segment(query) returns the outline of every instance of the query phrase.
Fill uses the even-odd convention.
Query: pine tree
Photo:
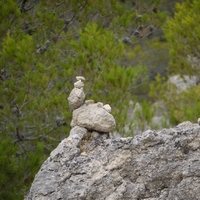
[[[182,75],[186,74],[193,75],[199,74],[199,63],[198,65],[199,59],[199,48],[198,42],[200,38],[199,29],[200,31],[200,25],[196,19],[198,19],[200,15],[199,13],[200,3],[198,0],[194,0],[190,1],[188,0],[181,3],[176,3],[176,10],[175,14],[173,18],[169,19],[164,27],[165,36],[169,43],[170,53],[171,56],[170,71],[169,73],[178,74],[182,74]]]
[[[191,1],[187,0],[176,4],[176,11],[173,17],[168,19],[164,27],[165,36],[168,42],[171,61],[169,65],[168,74],[167,73],[168,79],[158,76],[154,84],[151,85],[150,96],[159,101],[163,101],[168,112],[171,124],[175,125],[181,122],[190,120],[188,121],[196,122],[200,115],[200,110],[198,109],[200,105],[199,100],[199,93],[200,91],[199,82],[199,49],[200,51],[198,43],[200,38],[199,30],[200,32],[200,25],[197,20],[200,16],[199,10],[200,6],[200,2],[197,0],[193,0]],[[172,75],[180,75],[184,81],[185,76],[190,77],[196,80],[196,85],[192,86],[186,90],[181,91],[173,84],[167,81]]]
[[[1,173],[5,175],[5,179],[1,183],[2,192],[0,198],[4,199],[9,191],[5,185],[14,180],[13,196],[17,190],[20,198],[29,186],[42,161],[48,156],[50,152],[63,138],[68,136],[70,127],[71,113],[68,106],[67,98],[73,86],[76,75],[83,75],[86,79],[85,90],[88,98],[110,104],[117,122],[117,130],[123,133],[123,128],[126,123],[126,115],[129,102],[135,98],[134,92],[136,88],[144,84],[147,80],[147,69],[141,64],[123,65],[122,61],[127,53],[134,55],[135,45],[143,41],[151,35],[151,26],[157,26],[162,23],[166,15],[161,12],[155,13],[155,7],[159,5],[159,1],[139,1],[135,3],[131,1],[106,0],[96,1],[87,0],[65,1],[19,1],[9,0],[0,2],[0,18],[1,22],[0,41],[0,97],[0,136],[4,138],[0,144],[3,150],[7,144],[8,150],[2,158],[4,164],[1,168]],[[11,156],[10,166],[6,168],[7,163],[5,155]],[[7,170],[12,172],[10,176]],[[7,139],[8,143],[4,144]]]

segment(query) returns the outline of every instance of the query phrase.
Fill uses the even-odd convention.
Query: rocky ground
[[[136,200],[140,199],[157,200],[197,200],[200,196],[200,125],[188,122],[184,122],[176,127],[169,129],[164,129],[158,132],[150,130],[131,138],[117,138],[119,139],[110,138],[108,133],[89,132],[87,129],[77,126],[72,129],[69,137],[63,140],[44,163],[36,176],[29,193],[25,199],[28,200],[36,200],[81,199],[89,200],[94,199],[118,200],[131,199]]]

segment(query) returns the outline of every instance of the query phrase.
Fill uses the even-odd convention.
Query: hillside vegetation
[[[173,74],[190,75],[199,75],[198,66],[195,61],[199,59],[199,45],[198,45],[200,29],[198,21],[200,4],[198,0],[173,1],[157,0],[148,1],[114,0],[78,0],[72,1],[50,0],[46,1],[34,0],[1,0],[0,5],[0,86],[0,147],[1,151],[0,160],[0,199],[22,199],[29,187],[42,162],[63,138],[67,137],[70,129],[71,113],[68,106],[67,99],[77,75],[86,77],[85,91],[87,98],[110,104],[117,123],[117,131],[125,135],[124,128],[127,123],[128,112],[130,102],[141,102],[144,116],[139,119],[141,124],[143,120],[151,121],[152,114],[150,110],[153,101],[162,101],[166,105],[169,121],[173,126],[183,120],[195,121],[200,112],[199,85],[181,93],[177,93],[174,87],[168,87],[167,78]],[[127,135],[134,135],[133,131]]]

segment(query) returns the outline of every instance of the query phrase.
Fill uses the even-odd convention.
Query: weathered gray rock
[[[116,125],[114,117],[104,108],[102,103],[98,102],[100,103],[89,104],[85,104],[79,108],[73,111],[73,115],[71,125],[72,127],[77,126],[83,127],[88,129],[90,130],[94,130],[98,132],[111,132],[115,129]],[[109,112],[111,109],[110,107],[110,109]]]
[[[83,105],[83,103],[85,99],[84,86],[83,80],[84,82],[85,80],[86,79],[82,76],[76,76],[76,80],[77,80],[74,84],[74,88],[71,92],[68,98],[68,100],[70,108],[72,111],[78,108],[82,105]]]
[[[148,130],[137,136],[128,138],[110,139],[108,134],[99,134],[95,132],[88,132],[85,128],[75,127],[72,129],[69,137],[63,140],[44,163],[36,176],[29,193],[25,199],[28,200],[87,200],[143,200],[195,200],[200,199],[200,126],[189,122],[185,122],[174,128],[157,131]]]
[[[76,76],[76,80],[79,81],[79,80],[84,81],[85,81],[85,78],[82,76]]]
[[[108,104],[104,105],[103,107],[107,112],[111,112],[111,106]]]
[[[195,86],[197,83],[198,77],[196,76],[186,76],[186,75],[182,77],[179,75],[175,75],[170,77],[169,78],[168,82],[175,85],[176,86],[178,91],[180,92],[184,90],[186,90],[190,87]]]
[[[83,104],[85,97],[84,91],[83,88],[79,88],[75,87],[71,92],[68,98],[69,105],[71,110],[72,110],[79,108],[82,104],[83,106]]]
[[[80,80],[78,80],[78,81],[74,83],[74,88],[79,88],[79,89],[84,87],[84,83]]]

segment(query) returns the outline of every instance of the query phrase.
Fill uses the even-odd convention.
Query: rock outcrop
[[[169,129],[164,129],[158,132],[150,130],[134,137],[128,138],[110,139],[108,134],[100,134],[96,132],[89,132],[87,129],[77,126],[72,129],[69,137],[63,140],[44,163],[36,176],[29,193],[25,199],[28,200],[68,200],[82,199],[89,200],[94,199],[101,200],[135,200],[139,199],[152,200],[195,200],[200,199],[200,125],[188,122],[184,122],[176,127]]]
[[[112,108],[108,105],[103,106],[103,103],[96,103],[92,100],[86,100],[84,104],[83,102],[77,107],[73,107],[73,118],[71,123],[72,127],[69,137],[63,140],[54,151],[52,151],[48,159],[44,162],[34,180],[25,200],[195,200],[200,199],[200,128],[199,124],[193,124],[189,122],[185,122],[174,128],[158,131],[148,130],[134,137],[126,138],[111,138],[111,134],[107,133],[115,129],[115,121],[110,112]],[[82,90],[80,81],[78,80]],[[77,103],[78,99],[73,105]]]

